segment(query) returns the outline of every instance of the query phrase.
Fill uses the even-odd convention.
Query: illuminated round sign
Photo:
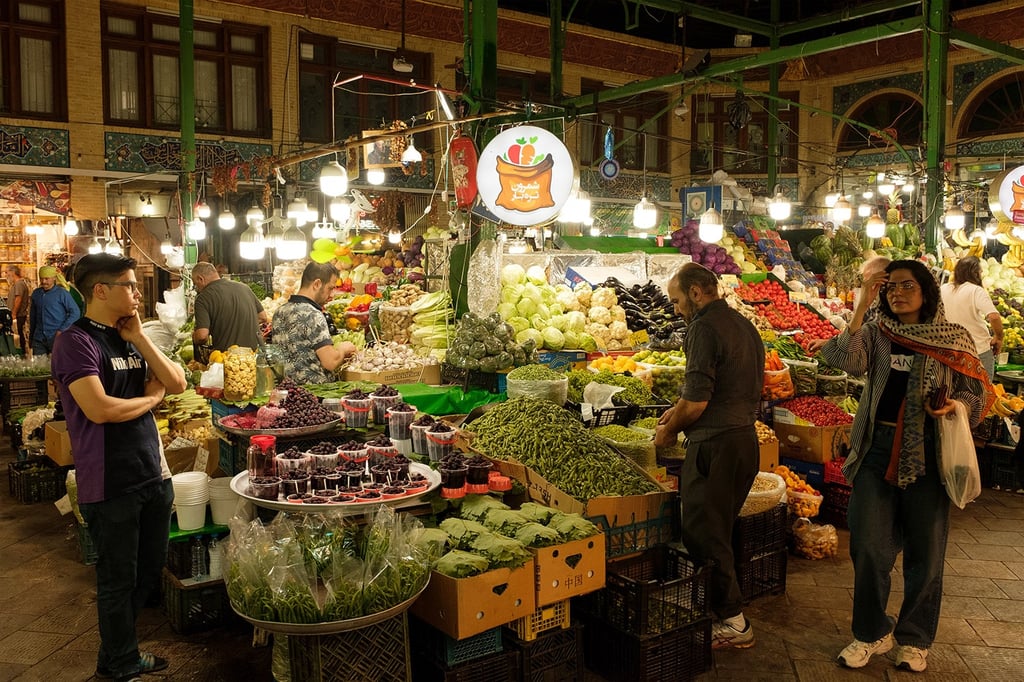
[[[994,216],[1005,219],[1017,224],[1024,224],[1024,166],[1020,166],[1013,169],[1005,171],[997,176],[990,187],[990,208]],[[998,191],[997,197],[992,195]]]
[[[506,130],[495,137],[481,152],[476,172],[478,191],[487,208],[499,219],[512,225],[529,226],[545,222],[555,217],[572,192],[575,168],[570,154],[560,139],[546,130],[532,126],[520,126]]]

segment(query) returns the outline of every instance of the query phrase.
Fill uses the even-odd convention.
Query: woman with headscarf
[[[926,669],[928,651],[935,638],[941,605],[943,569],[949,521],[949,502],[938,466],[942,454],[937,421],[954,412],[956,400],[968,408],[972,425],[979,423],[995,396],[969,334],[963,327],[946,321],[937,284],[922,262],[902,259],[867,277],[850,326],[821,349],[825,361],[855,376],[866,375],[866,383],[852,429],[850,454],[842,469],[852,488],[847,517],[850,529],[850,550],[855,570],[852,627],[855,640],[840,652],[836,662],[851,669],[866,666],[872,655],[886,653],[896,645],[896,667],[918,672]],[[885,613],[890,594],[891,572],[899,551],[903,552],[904,595],[897,620]],[[877,298],[879,302],[877,319],[864,324],[864,315]]]

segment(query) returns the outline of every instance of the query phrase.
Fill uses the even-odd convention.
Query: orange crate
[[[539,633],[556,628],[566,629],[571,625],[569,600],[565,599],[550,605],[536,609],[533,613],[510,622],[506,627],[511,628],[519,639],[528,642],[535,640]]]

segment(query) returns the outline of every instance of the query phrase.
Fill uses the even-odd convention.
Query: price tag
[[[593,410],[593,406],[589,403],[581,403],[580,407],[582,420],[586,423],[591,421],[594,417]]]
[[[209,454],[208,450],[203,446],[198,447],[193,467],[193,471],[197,471],[206,472]]]
[[[632,346],[637,346],[645,344],[649,341],[649,337],[647,332],[644,328],[636,331],[631,334],[630,338],[630,342]]]

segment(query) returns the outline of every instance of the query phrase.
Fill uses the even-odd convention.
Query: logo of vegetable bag
[[[481,197],[489,210],[502,220],[515,225],[532,225],[546,221],[556,215],[571,193],[574,173],[573,161],[562,141],[546,130],[531,126],[520,126],[505,131],[494,138],[483,150],[477,169],[477,183]]]

